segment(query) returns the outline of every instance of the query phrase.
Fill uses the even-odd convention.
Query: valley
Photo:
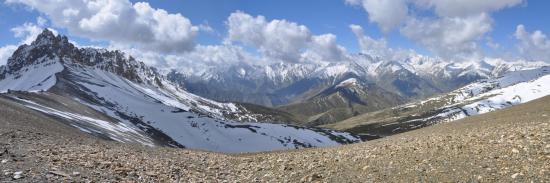
[[[548,88],[550,69],[549,67],[539,67],[541,68],[511,72],[496,78],[482,80],[472,83],[449,93],[433,97],[427,99],[353,117],[334,124],[329,124],[324,127],[326,127],[348,131],[359,134],[372,135],[381,137],[421,128],[435,124],[449,122],[468,117],[502,109],[523,103],[546,96],[550,94],[550,88]]]
[[[177,181],[206,182],[228,181],[233,182],[273,181],[282,182],[363,182],[367,181],[382,182],[452,181],[509,182],[549,182],[550,141],[550,98],[546,97],[498,111],[467,118],[450,123],[441,124],[376,140],[345,146],[291,151],[242,154],[225,154],[173,148],[155,148],[134,144],[122,144],[111,141],[100,140],[86,133],[81,132],[50,117],[5,99],[0,99],[0,123],[4,128],[0,128],[1,152],[2,165],[0,179],[11,180],[15,172],[21,172],[24,181],[101,181],[136,181],[140,182],[157,181],[168,182]]]
[[[227,66],[212,66],[195,70],[191,72],[172,70],[168,75],[168,80],[178,83],[191,93],[218,101],[251,103],[268,107],[273,107],[294,115],[295,124],[310,126],[326,125],[338,122],[364,113],[376,111],[415,101],[420,101],[438,95],[442,95],[477,81],[498,77],[509,72],[539,68],[548,64],[537,62],[525,62],[521,61],[513,62],[494,59],[466,62],[454,62],[418,55],[414,55],[397,61],[387,60],[378,56],[365,53],[354,55],[354,59],[333,63],[277,63],[266,65],[259,65],[248,63],[238,63]],[[355,84],[343,86],[342,84],[353,79]]]

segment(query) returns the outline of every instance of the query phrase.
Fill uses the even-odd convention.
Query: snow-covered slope
[[[0,86],[3,86],[0,89],[0,93],[6,92],[9,90],[38,91],[46,90],[50,88],[56,83],[56,79],[55,75],[63,70],[63,65],[57,61],[57,58],[51,59],[44,57],[40,58],[36,64],[26,66],[15,72],[5,74],[4,79],[0,80]]]
[[[355,117],[330,126],[337,129],[346,129],[358,133],[364,133],[380,135],[388,135],[419,128],[439,123],[448,122],[505,108],[524,103],[550,95],[550,67],[545,66],[534,69],[520,70],[509,72],[499,77],[478,81],[451,92],[423,100],[402,105],[397,107]]]
[[[79,49],[70,44],[65,37],[57,36],[46,30],[30,45],[21,46],[8,61],[7,68],[0,75],[0,91],[13,100],[33,109],[67,121],[78,129],[88,133],[116,141],[142,143],[148,145],[164,145],[225,152],[247,152],[327,146],[356,142],[360,140],[348,133],[316,128],[307,128],[285,125],[265,123],[245,123],[237,121],[261,121],[265,115],[251,113],[245,107],[232,103],[220,103],[191,94],[169,81],[155,70],[120,52],[87,48]]]
[[[449,121],[463,118],[467,116],[482,114],[488,112],[527,102],[550,95],[550,67],[542,67],[538,69],[515,71],[494,79],[490,79],[471,84],[451,93],[449,96],[453,96],[443,112],[440,116],[448,116],[448,118],[441,121]]]
[[[460,119],[468,116],[481,114],[523,103],[549,95],[550,95],[550,67],[544,66],[536,69],[521,70],[508,73],[496,78],[484,80],[470,84],[447,94],[432,98],[419,102],[407,105],[407,107],[416,107],[428,104],[434,101],[442,101],[444,105],[436,109],[442,112],[434,116],[429,117],[424,119],[433,119],[432,122],[445,122]]]

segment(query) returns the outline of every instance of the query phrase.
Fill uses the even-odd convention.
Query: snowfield
[[[44,56],[38,59],[36,64],[27,66],[16,72],[12,73],[8,73],[4,79],[0,81],[0,93],[5,93],[9,90],[24,91],[34,92],[41,91],[45,91],[52,87],[56,83],[56,79],[55,74],[61,72],[64,68],[62,64],[58,60],[58,58],[53,59],[49,59]]]
[[[96,69],[69,68],[76,86],[82,87],[79,91],[91,91],[87,94],[94,97],[104,103],[101,105],[85,103],[98,111],[103,111],[107,114],[130,125],[130,119],[138,119],[161,131],[180,144],[188,148],[226,152],[249,152],[284,149],[290,149],[310,147],[319,147],[340,145],[325,134],[309,129],[284,125],[260,123],[242,123],[224,119],[220,110],[201,103],[195,100],[198,96],[189,96],[182,92],[174,93],[151,86],[131,82],[112,73]],[[211,105],[215,105],[231,111],[237,110],[232,104],[206,103]],[[358,139],[346,133],[333,133],[337,137],[358,141]],[[193,108],[203,113],[192,112]]]
[[[436,101],[447,100],[445,105],[436,109],[442,112],[432,116],[422,116],[422,118],[414,119],[404,123],[409,123],[423,121],[430,123],[448,122],[464,118],[470,116],[477,115],[509,107],[527,102],[550,95],[550,67],[545,66],[535,69],[521,70],[510,72],[496,78],[483,80],[471,84],[444,95],[431,98],[422,101],[404,105],[403,108],[408,108],[420,106]]]
[[[137,129],[130,124],[120,123],[114,123],[107,121],[97,119],[86,116],[79,114],[62,111],[41,105],[32,101],[20,98],[15,97],[11,99],[17,100],[23,103],[23,105],[29,108],[48,114],[58,117],[64,118],[73,122],[70,125],[77,128],[82,131],[91,134],[98,134],[107,135],[111,139],[119,142],[130,143],[137,143],[149,146],[154,146],[153,140],[138,129]]]
[[[69,43],[66,37],[55,36],[46,29],[32,44],[21,46],[8,61],[7,67],[0,67],[0,93],[25,106],[53,117],[65,119],[72,126],[86,133],[121,142],[138,143],[150,146],[158,145],[224,152],[250,152],[332,146],[348,143],[361,142],[359,138],[347,133],[317,128],[306,128],[287,125],[264,123],[245,123],[232,120],[239,119],[250,121],[259,121],[260,114],[251,113],[243,107],[232,103],[222,103],[200,97],[186,91],[179,86],[170,82],[153,68],[146,66],[121,52],[90,48],[80,49]],[[74,111],[73,108],[91,110],[103,115],[100,119],[81,111]],[[60,97],[77,106],[68,106],[54,97]]]

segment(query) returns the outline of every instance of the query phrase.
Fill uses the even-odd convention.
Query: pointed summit
[[[37,36],[37,37],[35,41],[33,41],[31,45],[41,45],[45,44],[52,43],[56,40],[56,36],[54,35],[52,31],[46,28]]]

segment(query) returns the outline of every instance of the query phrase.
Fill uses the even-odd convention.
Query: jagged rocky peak
[[[32,42],[30,46],[34,49],[40,48],[59,54],[69,54],[69,55],[77,49],[73,44],[71,44],[66,36],[60,34],[56,36],[54,34],[51,30],[47,29],[44,29],[41,34],[38,35],[36,39]]]
[[[58,58],[62,58],[66,56],[74,56],[77,50],[75,46],[68,42],[68,37],[59,35],[55,36],[49,29],[44,29],[30,45],[25,44],[18,47],[18,48],[11,57],[7,60],[7,71],[15,72],[26,66],[32,65],[39,64],[46,61]]]
[[[57,36],[54,35],[53,32],[48,29],[44,29],[41,34],[38,35],[35,41],[32,42],[31,45],[36,45],[34,46],[43,45],[58,45],[69,44],[68,39],[66,36],[59,35]]]
[[[6,71],[10,73],[15,73],[27,66],[42,64],[46,62],[56,61],[62,64],[66,67],[79,66],[87,66],[103,70],[114,73],[132,81],[140,83],[145,81],[145,80],[158,83],[159,77],[163,77],[154,68],[146,66],[144,63],[138,61],[131,56],[128,56],[123,52],[117,50],[111,51],[105,49],[89,48],[78,48],[71,43],[66,36],[62,35],[55,36],[53,32],[45,28],[30,45],[21,45],[8,60]]]

